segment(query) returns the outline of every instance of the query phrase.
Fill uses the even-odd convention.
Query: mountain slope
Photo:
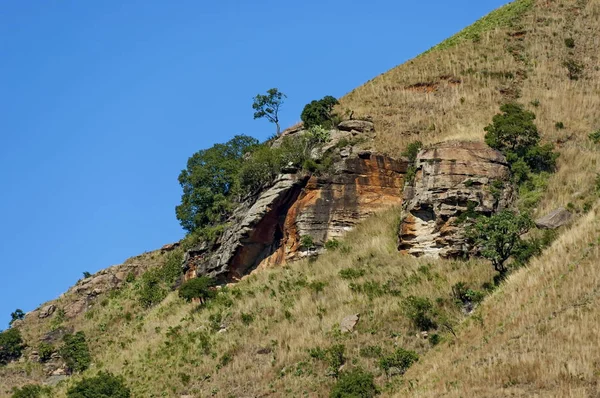
[[[81,314],[72,318],[28,316],[20,327],[29,346],[27,355],[37,348],[41,338],[58,330],[80,330],[86,332],[93,360],[91,368],[60,383],[51,395],[64,398],[67,388],[81,378],[105,369],[124,376],[135,397],[177,397],[188,394],[195,397],[327,396],[342,361],[345,369],[360,367],[374,373],[383,396],[597,396],[598,319],[597,292],[598,238],[596,176],[599,170],[600,150],[587,136],[600,127],[600,62],[598,54],[600,31],[600,0],[519,0],[497,11],[424,54],[377,77],[340,99],[339,109],[359,117],[371,116],[378,134],[370,146],[394,156],[416,139],[426,144],[455,139],[483,141],[484,130],[503,101],[518,101],[534,112],[544,140],[553,144],[560,154],[557,172],[541,179],[536,187],[519,195],[538,216],[563,205],[578,215],[573,226],[560,230],[558,240],[527,267],[516,271],[499,289],[487,294],[495,272],[484,260],[455,261],[419,259],[398,255],[395,238],[402,210],[396,209],[371,217],[346,237],[339,247],[317,258],[251,274],[239,283],[220,290],[216,299],[203,306],[185,302],[172,291],[157,305],[147,308],[140,299],[149,281],[144,275],[130,278],[116,290],[98,295]],[[43,365],[29,360],[0,367],[0,396],[10,396],[10,387],[47,380]],[[380,368],[379,359],[400,347],[417,352],[421,359],[403,376],[388,377]],[[181,247],[170,254],[148,253],[139,259],[150,269],[168,269],[184,253]],[[436,324],[427,337],[417,331],[411,295],[432,306],[423,314]],[[460,282],[487,297],[474,312],[457,300],[454,288]],[[354,333],[340,333],[339,324],[348,314],[361,314]],[[63,305],[72,300],[68,294],[57,301]],[[343,345],[345,362],[339,357]]]

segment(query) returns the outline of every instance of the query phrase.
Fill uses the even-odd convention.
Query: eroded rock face
[[[284,263],[289,260],[317,253],[328,240],[340,237],[363,219],[379,210],[402,203],[402,190],[408,163],[370,152],[352,153],[351,147],[345,156],[340,156],[331,173],[321,177],[302,174],[284,174],[254,201],[239,208],[231,218],[229,227],[213,247],[203,246],[195,248],[187,253],[184,266],[187,279],[200,275],[209,275],[222,282],[235,280],[255,269]],[[303,247],[302,242],[307,240],[305,235],[314,243],[314,247]]]
[[[416,173],[413,183],[405,188],[405,211],[399,234],[399,250],[403,253],[418,256],[428,256],[449,258],[461,256],[468,251],[458,219],[461,214],[469,211],[489,215],[507,206],[511,199],[512,190],[509,181],[509,169],[506,160],[502,154],[482,143],[468,142],[446,142],[420,152],[416,161]]]

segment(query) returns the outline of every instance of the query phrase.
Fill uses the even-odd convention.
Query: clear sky
[[[28,311],[66,291],[86,271],[93,272],[123,262],[127,258],[180,239],[184,234],[173,212],[181,196],[177,177],[191,153],[241,133],[264,139],[275,132],[274,126],[263,120],[253,120],[252,97],[275,86],[289,96],[281,114],[283,128],[297,122],[304,104],[327,95],[341,96],[370,79],[415,56],[503,4],[507,0],[438,0],[424,1],[372,0],[368,1],[322,0],[283,1],[279,0],[167,1],[163,0],[49,1],[0,0],[0,329],[6,327],[10,312],[18,308]]]

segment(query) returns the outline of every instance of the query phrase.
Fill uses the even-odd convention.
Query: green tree
[[[20,309],[16,309],[15,311],[11,313],[11,320],[8,325],[12,325],[15,321],[19,320],[23,320],[25,316],[25,313]]]
[[[18,359],[21,355],[24,346],[20,331],[14,328],[13,328],[0,332],[0,365],[4,365],[13,360]]]
[[[337,99],[331,96],[326,96],[320,100],[314,100],[305,106],[301,114],[301,119],[304,123],[304,127],[308,129],[315,126],[321,126],[327,129],[334,127],[332,111],[335,105],[339,103]]]
[[[288,97],[276,88],[267,90],[267,95],[263,95],[259,94],[254,97],[254,101],[252,107],[255,111],[254,115],[254,119],[265,118],[276,125],[276,131],[278,136],[280,133],[280,127],[278,113],[284,102],[284,98]]]
[[[183,283],[179,290],[179,296],[189,302],[195,299],[199,299],[202,304],[207,300],[215,296],[215,291],[211,289],[215,284],[213,279],[205,276],[201,276],[187,281]]]
[[[87,369],[91,363],[91,358],[85,334],[81,331],[74,334],[68,334],[63,337],[63,341],[64,343],[59,352],[61,356],[64,360],[68,368],[72,371],[81,372]]]
[[[225,144],[217,144],[208,149],[198,151],[187,161],[187,168],[180,173],[179,182],[183,190],[181,204],[176,207],[176,215],[183,228],[191,232],[202,228],[221,224],[228,218],[234,206],[234,196],[238,191],[238,175],[243,162],[244,155],[258,145],[258,141],[254,138],[239,134]]]
[[[494,116],[492,123],[485,128],[486,133],[485,137],[485,141],[489,146],[506,154],[511,153],[523,157],[530,148],[538,144],[540,140],[540,136],[537,127],[534,122],[535,118],[535,114],[524,109],[522,105],[514,103],[510,103],[500,106],[501,113]]]
[[[131,394],[130,389],[126,386],[123,378],[106,372],[101,372],[95,377],[84,378],[72,387],[67,390],[67,398],[130,398]]]
[[[506,157],[511,167],[516,182],[524,182],[528,177],[530,172],[554,171],[558,154],[552,151],[553,147],[551,144],[540,145],[540,134],[534,122],[536,115],[524,109],[522,105],[514,103],[508,103],[500,107],[502,113],[494,116],[492,123],[485,128],[485,141],[489,146],[502,152]],[[523,162],[527,165],[525,169]]]
[[[505,275],[508,269],[505,263],[512,255],[516,254],[522,244],[521,236],[525,233],[533,226],[533,222],[528,215],[520,214],[516,214],[507,210],[505,210],[489,217],[480,217],[467,230],[467,237],[478,249],[481,255],[491,261],[494,268],[501,276]]]

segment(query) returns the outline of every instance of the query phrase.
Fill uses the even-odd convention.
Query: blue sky
[[[184,236],[173,211],[181,196],[177,177],[191,153],[241,133],[264,139],[276,131],[267,121],[253,120],[252,97],[274,86],[289,95],[281,114],[283,128],[296,122],[304,104],[327,95],[339,97],[377,75],[421,53],[507,1],[437,0],[418,2],[383,0],[349,2],[340,0],[174,1],[27,1],[7,0],[0,2],[0,329],[5,327],[14,308],[29,311],[67,290],[85,271],[94,272]]]

